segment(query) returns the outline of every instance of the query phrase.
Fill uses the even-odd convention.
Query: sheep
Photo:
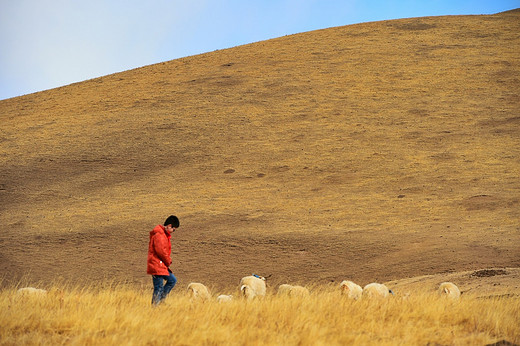
[[[243,277],[240,282],[240,289],[241,293],[246,299],[250,300],[256,297],[261,297],[266,295],[266,289],[265,278],[254,274],[250,276]]]
[[[305,297],[309,295],[310,293],[308,289],[302,286],[298,286],[298,285],[295,286],[287,284],[283,284],[278,287],[278,291],[277,294],[280,295],[286,295],[290,297]]]
[[[221,303],[225,302],[229,302],[233,300],[233,296],[231,295],[219,295],[217,298],[217,302]]]
[[[459,289],[454,283],[450,282],[444,282],[439,285],[438,291],[438,295],[445,296],[451,299],[456,299],[460,298],[461,294],[461,293]]]
[[[351,281],[345,280],[340,283],[340,286],[341,294],[345,295],[349,298],[351,299],[358,300],[362,295],[363,291],[362,287],[358,285]]]
[[[293,286],[289,292],[289,296],[292,297],[305,297],[309,296],[310,292],[309,291],[306,287],[295,285],[297,286]]]
[[[363,288],[362,295],[371,298],[379,297],[382,298],[386,298],[389,294],[389,293],[393,295],[393,291],[389,290],[386,285],[378,283],[371,283],[369,284],[368,284]]]
[[[33,287],[24,287],[17,290],[18,294],[24,294],[39,295],[43,295],[47,294],[47,290],[35,288]]]
[[[200,283],[190,283],[187,288],[188,294],[189,295],[191,300],[206,301],[210,300],[211,299],[211,295],[207,287],[204,285]]]
[[[293,286],[288,284],[282,284],[278,287],[277,294],[280,295],[288,295],[289,293],[289,292]]]

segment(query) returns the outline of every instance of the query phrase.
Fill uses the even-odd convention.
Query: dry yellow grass
[[[393,345],[460,344],[482,345],[501,340],[520,343],[520,299],[517,295],[489,298],[464,297],[456,302],[440,298],[433,293],[414,295],[404,298],[397,295],[387,300],[363,300],[355,302],[342,297],[335,286],[311,286],[311,295],[305,299],[281,297],[269,295],[264,299],[248,302],[240,298],[222,305],[214,301],[203,303],[193,303],[181,292],[172,293],[162,306],[154,308],[150,307],[150,292],[116,284],[107,287],[82,289],[53,287],[46,297],[19,296],[13,288],[0,291],[0,345],[56,345],[63,344],[122,345],[166,344],[175,345],[330,345],[363,344]]]

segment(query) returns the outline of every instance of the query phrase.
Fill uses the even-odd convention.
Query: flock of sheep
[[[377,297],[384,298],[394,294],[386,285],[378,283],[372,283],[368,284],[363,288],[351,281],[345,280],[340,283],[339,289],[342,295],[354,300],[357,300],[363,297],[372,298]],[[254,275],[243,277],[240,281],[240,293],[246,300],[251,300],[257,297],[262,297],[266,295],[266,281],[265,277]],[[187,288],[188,294],[192,300],[196,300],[207,301],[212,299],[209,289],[203,283],[190,283]],[[305,287],[296,285],[282,284],[278,287],[277,294],[292,297],[304,297],[310,294],[309,290]],[[439,285],[438,292],[439,295],[454,299],[460,298],[461,293],[458,287],[454,283],[448,282],[444,282]],[[216,298],[218,302],[225,302],[233,300],[233,295],[220,295]]]
[[[372,283],[368,284],[363,288],[351,281],[345,280],[340,283],[339,288],[341,294],[353,300],[357,300],[363,297],[372,298],[384,298],[394,294],[386,285],[378,283]],[[254,275],[243,277],[240,281],[240,293],[245,299],[249,300],[266,295],[266,278],[253,274]],[[190,298],[195,301],[208,301],[213,298],[208,288],[203,283],[190,283],[187,288],[187,292]],[[282,284],[278,287],[277,294],[290,297],[307,297],[310,293],[306,287],[296,285]],[[454,299],[460,298],[461,293],[458,287],[454,283],[448,282],[444,282],[439,285],[438,292],[439,295]],[[18,290],[18,294],[23,294],[42,295],[47,293],[46,290],[30,287],[25,287]],[[233,295],[220,295],[216,298],[218,302],[227,302],[233,300]]]

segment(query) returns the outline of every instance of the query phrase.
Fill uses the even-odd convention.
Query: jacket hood
[[[150,237],[154,236],[156,234],[160,233],[164,233],[168,238],[171,237],[171,234],[169,234],[165,231],[165,227],[161,225],[158,225],[154,227],[152,231],[150,231]]]

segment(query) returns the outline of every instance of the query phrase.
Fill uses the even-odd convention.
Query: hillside
[[[181,227],[173,236],[174,270],[182,287],[190,281],[200,281],[216,286],[234,286],[245,273],[272,274],[272,282],[331,282],[347,278],[363,283],[487,268],[520,267],[520,11],[510,11],[494,15],[427,17],[359,24],[303,33],[152,65],[38,93],[0,101],[0,275],[6,284],[26,277],[29,282],[59,280],[86,282],[104,279],[126,279],[137,284],[150,285],[145,266],[149,231],[173,212],[181,218]]]

